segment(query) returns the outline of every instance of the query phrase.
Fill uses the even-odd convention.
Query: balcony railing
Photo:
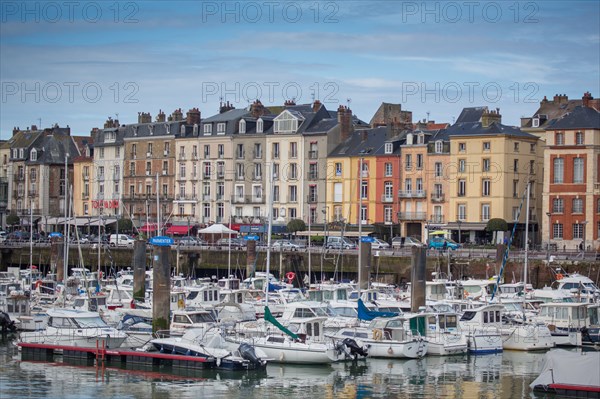
[[[265,202],[265,198],[263,197],[258,197],[250,195],[238,196],[236,195],[231,197],[233,198],[231,199],[232,203],[237,204],[264,204]]]
[[[393,203],[394,201],[394,199],[392,195],[389,195],[383,194],[381,198],[381,202],[384,203]]]
[[[307,198],[307,202],[310,203],[317,203],[318,201],[318,197],[315,193],[314,195],[308,195]]]
[[[399,212],[398,215],[398,219],[401,220],[425,220],[426,218],[426,213],[424,212]]]
[[[442,193],[432,193],[431,196],[431,202],[434,203],[443,203],[445,200],[445,195]]]
[[[195,201],[197,200],[197,196],[194,194],[177,194],[175,198],[176,201]]]
[[[399,198],[425,198],[426,196],[426,190],[412,190],[408,191],[404,190],[399,190],[398,195]]]
[[[308,153],[309,157],[309,159],[318,159],[318,151],[314,150],[313,151],[309,151]]]
[[[311,181],[315,181],[318,180],[318,173],[313,173],[309,172],[307,176],[307,179]]]
[[[440,223],[445,223],[445,220],[444,215],[436,215],[434,214],[431,218],[431,223],[442,224]]]

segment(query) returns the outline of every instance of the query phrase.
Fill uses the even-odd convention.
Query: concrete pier
[[[168,330],[170,321],[170,281],[171,267],[170,256],[171,250],[170,246],[157,246],[154,248],[153,269],[153,301],[152,305],[153,313],[153,332],[160,330]]]
[[[415,313],[418,312],[421,306],[425,306],[426,288],[426,265],[427,249],[423,247],[412,247],[411,280],[411,312]]]
[[[134,300],[143,302],[145,298],[145,282],[146,260],[146,240],[136,240],[134,244],[133,264],[134,270],[134,279],[133,296]]]

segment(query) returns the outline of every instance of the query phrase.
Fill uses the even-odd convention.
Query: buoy
[[[293,272],[287,272],[289,273],[285,273],[287,274],[285,275],[287,279],[290,284],[292,283],[295,277],[295,273]]]

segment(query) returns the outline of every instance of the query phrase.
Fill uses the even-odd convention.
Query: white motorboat
[[[460,326],[466,335],[468,340],[469,352],[477,354],[493,353],[502,352],[503,346],[501,332],[502,314],[503,306],[498,304],[491,304],[468,310],[464,312],[460,320]]]
[[[552,302],[540,304],[540,313],[534,320],[544,323],[549,329],[556,345],[559,346],[582,346],[582,335],[581,330],[586,327],[588,317],[587,312],[587,303]]]
[[[417,320],[419,318],[425,318],[426,328],[421,329],[428,343],[427,354],[442,356],[461,354],[467,353],[468,344],[467,337],[460,330],[458,319],[461,317],[456,313],[447,312],[443,313],[424,313],[416,315],[404,315],[410,319],[410,323],[417,326],[422,323]]]
[[[48,310],[48,323],[45,329],[37,331],[20,333],[20,341],[24,343],[34,343],[66,346],[87,347],[100,347],[113,349],[120,347],[127,337],[125,333],[109,326],[105,323],[98,312],[83,311],[72,309],[54,308]]]

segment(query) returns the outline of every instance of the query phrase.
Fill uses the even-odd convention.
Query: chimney
[[[18,133],[20,129],[17,127],[13,127],[12,135],[14,136]]]
[[[38,130],[37,125],[32,125],[31,128],[32,131],[36,131]]]
[[[296,104],[294,100],[293,99],[291,100],[287,100],[284,102],[284,106],[295,106]]]
[[[553,101],[555,104],[559,104],[568,103],[568,96],[565,94],[559,95],[561,94],[556,94],[553,99]]]
[[[501,115],[499,112],[499,108],[496,108],[496,110],[488,110],[484,111],[481,118],[483,128],[484,127],[489,127],[492,123],[496,123],[500,124],[501,122]]]
[[[197,124],[198,126],[200,123],[200,118],[201,114],[198,108],[192,108],[187,112],[186,117],[186,124],[191,125]]]
[[[341,141],[344,141],[350,137],[354,129],[352,121],[352,112],[347,106],[340,105],[337,114],[338,118],[338,122],[340,125],[340,137]]]
[[[138,112],[138,123],[151,123],[151,117],[150,113]]]
[[[181,108],[174,110],[170,118],[171,121],[182,121],[183,119],[183,114]]]
[[[315,100],[313,103],[312,108],[315,113],[321,108],[322,104],[319,100]]]
[[[265,113],[265,108],[261,102],[261,101],[257,99],[252,103],[250,108],[251,116],[254,118],[258,118],[264,115]]]
[[[547,97],[545,95],[543,99],[540,103],[540,105],[542,105],[548,103]]]
[[[220,104],[220,108],[219,113],[221,114],[229,111],[235,109],[235,107],[227,101],[225,104],[221,102]]]
[[[587,92],[583,95],[582,100],[582,106],[592,108],[599,112],[600,112],[600,100],[598,99],[594,99],[590,92]]]
[[[159,112],[156,117],[156,122],[164,122],[166,121],[166,117],[165,113],[161,110],[159,110]]]

